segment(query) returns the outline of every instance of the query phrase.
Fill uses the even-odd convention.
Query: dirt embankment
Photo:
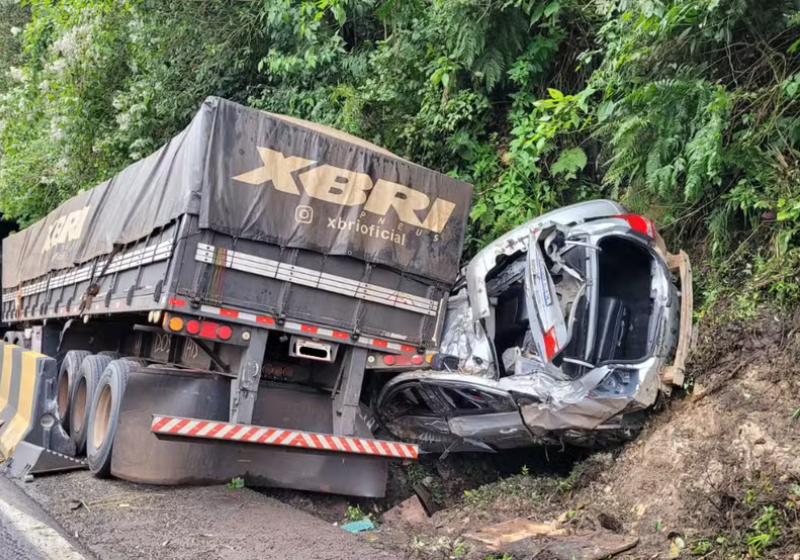
[[[755,558],[796,559],[800,553],[800,322],[800,314],[780,315],[763,310],[757,317],[724,322],[701,328],[689,374],[694,382],[693,393],[673,396],[662,413],[654,417],[635,442],[612,452],[597,453],[577,462],[568,476],[563,473],[573,454],[552,449],[527,456],[527,468],[520,457],[512,457],[504,470],[484,461],[470,467],[462,464],[448,474],[449,462],[417,468],[430,470],[416,477],[426,478],[438,501],[447,506],[427,523],[413,527],[385,528],[376,538],[398,547],[404,546],[412,558],[487,558],[487,553],[462,536],[491,524],[519,517],[541,522],[552,522],[568,533],[592,533],[638,539],[638,545],[615,558]],[[502,546],[491,555],[495,558],[550,558],[547,552],[518,552],[504,557]],[[542,475],[536,472],[549,469],[547,459],[561,462],[561,473]],[[518,473],[481,486],[486,479],[512,469]]]

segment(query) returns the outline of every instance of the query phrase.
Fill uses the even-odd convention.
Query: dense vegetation
[[[94,185],[158,146],[186,124],[206,95],[221,95],[253,106],[325,123],[364,137],[421,164],[470,180],[476,187],[469,241],[470,250],[511,226],[555,206],[601,196],[616,198],[655,219],[665,236],[692,248],[715,278],[751,275],[757,288],[775,290],[780,298],[796,298],[797,288],[791,277],[800,243],[800,53],[800,6],[793,0],[318,0],[200,0],[173,2],[154,0],[0,0],[0,212],[27,225],[79,190]]]

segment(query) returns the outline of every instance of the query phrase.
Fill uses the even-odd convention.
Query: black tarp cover
[[[199,215],[200,227],[239,237],[334,255],[347,255],[440,282],[453,283],[458,267],[472,192],[472,186],[406,161],[370,143],[329,128],[293,118],[257,111],[217,97],[208,98],[187,128],[152,155],[129,166],[113,178],[69,200],[34,225],[3,240],[3,288],[10,288],[55,270],[67,269],[113,251],[114,246],[135,242],[186,213]]]

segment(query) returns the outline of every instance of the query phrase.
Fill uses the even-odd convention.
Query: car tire
[[[57,420],[68,434],[69,432],[70,420],[69,416],[72,390],[75,385],[83,360],[92,354],[88,351],[76,350],[70,350],[65,355],[60,365],[56,388],[57,404],[56,414]]]
[[[75,444],[76,454],[82,454],[85,449],[88,417],[90,405],[94,396],[96,386],[103,371],[112,360],[109,356],[92,355],[85,358],[82,363],[70,394],[70,440]]]
[[[128,374],[132,368],[145,366],[147,361],[138,359],[129,358],[110,362],[101,375],[91,404],[87,428],[86,443],[87,459],[90,470],[96,477],[105,478],[110,477],[112,451],[120,414],[120,408],[127,384]]]

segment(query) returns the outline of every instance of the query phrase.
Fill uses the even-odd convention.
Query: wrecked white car
[[[417,443],[428,452],[491,451],[556,442],[590,445],[606,444],[630,438],[641,424],[643,417],[673,385],[682,385],[684,364],[691,335],[692,299],[690,263],[685,253],[668,254],[651,221],[629,213],[617,203],[604,200],[578,204],[551,212],[512,230],[480,251],[462,272],[463,276],[449,301],[439,354],[431,361],[432,369],[396,375],[383,387],[375,407],[382,425],[398,438]]]

